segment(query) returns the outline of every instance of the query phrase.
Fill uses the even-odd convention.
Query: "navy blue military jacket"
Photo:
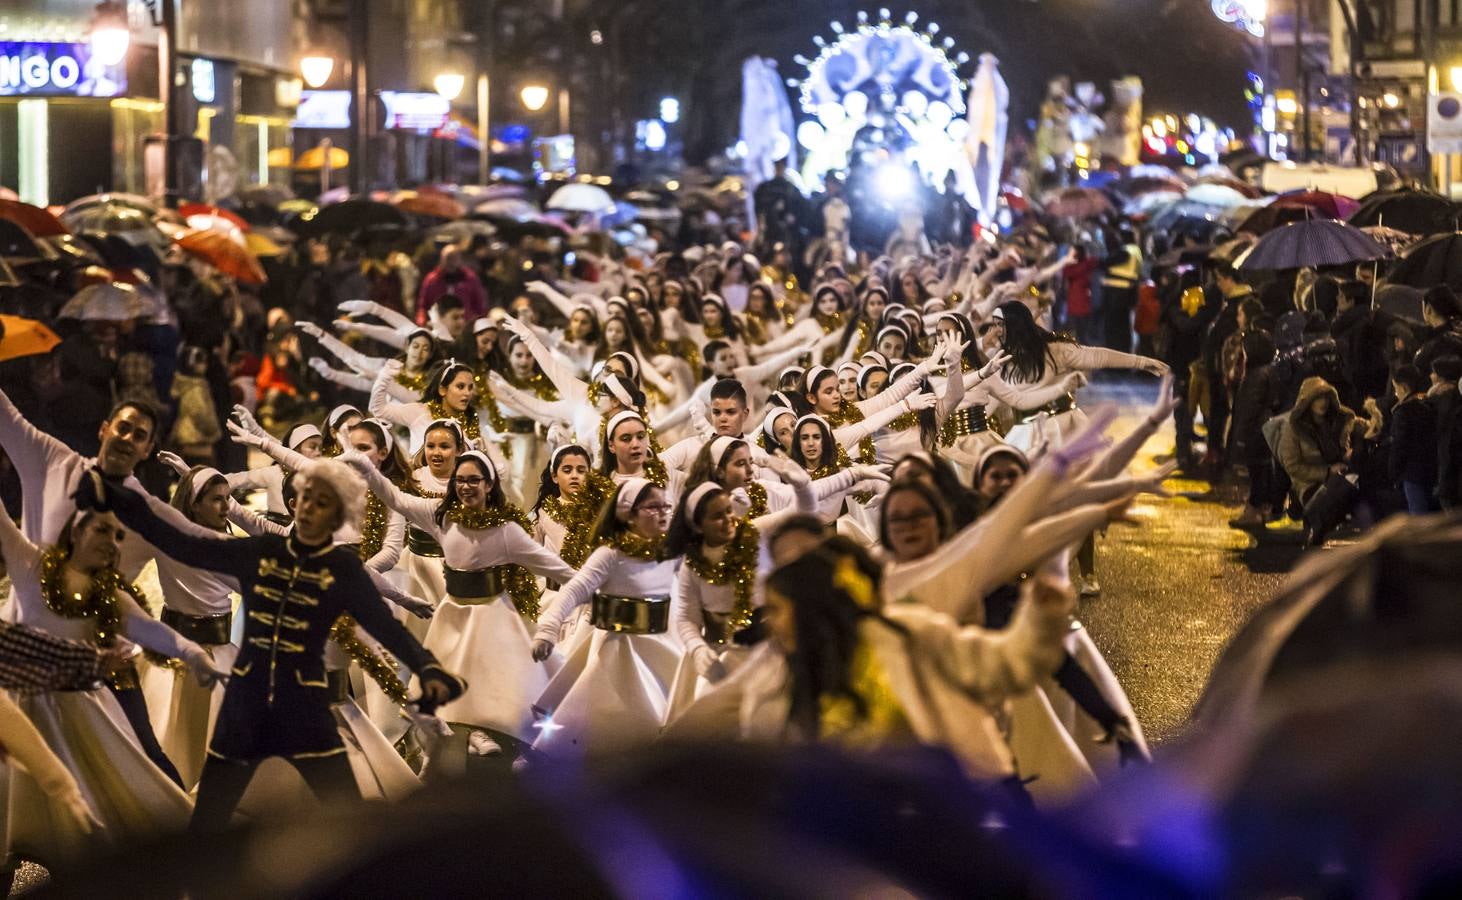
[[[349,614],[390,652],[418,674],[437,665],[433,656],[396,620],[368,576],[355,550],[340,545],[304,546],[294,535],[215,539],[185,533],[154,515],[140,495],[112,483],[107,492],[111,507],[122,523],[160,550],[183,564],[237,578],[243,600],[244,640],[224,696],[209,753],[224,759],[250,761],[272,756],[304,758],[345,752],[333,718],[324,665],[324,649],[332,626],[342,614]]]

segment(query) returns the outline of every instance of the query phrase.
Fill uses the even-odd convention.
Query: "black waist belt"
[[[530,418],[507,418],[505,422],[507,432],[513,434],[534,434],[536,425],[534,420]]]
[[[489,601],[494,599],[504,591],[504,580],[501,567],[496,566],[478,570],[458,570],[443,564],[444,579],[447,593],[457,600],[471,600]]]
[[[286,513],[264,512],[263,517],[272,523],[288,527],[293,522],[292,517]]]
[[[1021,412],[1021,422],[1032,421],[1036,416],[1043,412],[1053,415],[1071,411],[1077,408],[1074,396],[1067,394],[1041,407]]]
[[[232,613],[210,616],[194,616],[181,613],[169,608],[164,608],[160,616],[160,621],[185,638],[201,645],[224,645],[230,642]]]
[[[407,527],[407,546],[410,551],[417,556],[433,558],[443,558],[444,552],[440,544],[431,534],[414,527]]]
[[[630,634],[661,634],[668,630],[670,607],[669,597],[624,597],[597,593],[593,596],[591,610],[591,623],[594,627],[611,632]]]
[[[350,698],[350,685],[348,668],[338,670],[330,670],[326,672],[327,688],[331,704],[342,703]]]

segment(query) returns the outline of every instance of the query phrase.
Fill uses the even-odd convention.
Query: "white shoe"
[[[1080,596],[1095,596],[1100,594],[1102,590],[1100,584],[1094,575],[1089,575],[1081,578],[1078,582],[1078,592]]]
[[[503,751],[502,747],[487,733],[483,731],[475,731],[469,736],[468,747],[469,754],[479,756],[488,756],[501,755]]]

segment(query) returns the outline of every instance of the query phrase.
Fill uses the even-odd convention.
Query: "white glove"
[[[730,499],[733,517],[742,518],[749,512],[752,506],[752,502],[748,492],[745,488],[737,488],[730,492]]]
[[[332,374],[331,369],[327,363],[322,359],[317,357],[311,357],[308,361],[309,367],[323,378],[330,379]]]
[[[228,681],[230,674],[228,669],[219,667],[206,651],[196,645],[184,654],[183,661],[190,672],[201,687],[208,688]]]
[[[850,470],[854,473],[855,481],[876,481],[887,482],[891,480],[886,466],[864,465],[853,465]]]
[[[262,437],[269,435],[258,422],[246,407],[236,404],[232,410],[232,414],[243,428],[252,434]]]
[[[574,437],[571,428],[560,423],[556,422],[549,426],[547,433],[547,441],[550,447],[556,448],[565,445],[574,443]]]
[[[1138,366],[1138,370],[1159,376],[1165,375],[1170,371],[1170,367],[1165,363],[1159,360],[1143,357]]]
[[[157,454],[157,459],[164,464],[168,466],[176,473],[181,476],[186,476],[191,469],[182,458],[175,454],[169,451],[159,451]]]
[[[982,380],[990,378],[1000,371],[1000,370],[1010,358],[1010,354],[1006,351],[1002,349],[996,351],[989,357],[989,361],[978,372],[979,376]]]
[[[324,336],[324,331],[317,325],[313,322],[307,320],[295,323],[295,327],[300,331],[317,339]]]
[[[938,398],[932,393],[919,391],[911,394],[902,401],[905,408],[911,412],[915,412],[932,408],[938,403]]]
[[[242,445],[258,448],[262,448],[266,445],[264,438],[251,432],[231,419],[224,423],[232,436],[233,441]]]
[[[339,318],[332,320],[332,325],[337,332],[343,333],[352,331],[356,323],[352,320],[348,318]]]
[[[348,315],[362,315],[371,314],[373,305],[371,301],[363,300],[348,300],[337,303],[337,310]]]
[[[434,615],[435,607],[431,602],[410,594],[404,593],[397,597],[393,598],[398,605],[420,619],[430,619]]]
[[[402,370],[404,365],[403,360],[394,358],[386,361],[382,366],[381,372],[391,377],[398,375]]]
[[[690,401],[689,412],[691,422],[698,435],[707,440],[712,440],[716,435],[713,427],[707,417],[708,408],[698,399]]]
[[[724,679],[727,673],[724,665],[715,653],[707,646],[703,645],[696,648],[693,652],[693,662],[698,674],[714,684]]]
[[[1062,384],[1065,391],[1069,393],[1075,391],[1084,386],[1087,382],[1087,375],[1083,372],[1074,372],[1069,374],[1062,379]]]
[[[360,451],[353,449],[345,449],[335,458],[340,461],[363,473],[376,469],[375,465]],[[342,444],[342,447],[349,447],[349,444]]]

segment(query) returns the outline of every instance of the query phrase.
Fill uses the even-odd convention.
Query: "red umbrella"
[[[466,213],[466,209],[454,199],[436,191],[401,191],[390,202],[403,212],[437,218],[451,220],[462,218]]]
[[[186,230],[174,238],[183,250],[243,283],[264,284],[268,278],[257,258],[245,248],[236,243],[226,234],[216,230]]]
[[[1273,205],[1283,207],[1307,207],[1315,210],[1320,218],[1348,219],[1361,205],[1356,200],[1329,192],[1315,191],[1305,191],[1297,193],[1282,195],[1275,200]]]
[[[1095,218],[1111,210],[1111,202],[1103,192],[1092,188],[1067,188],[1047,197],[1045,205],[1047,212],[1051,215],[1060,218],[1084,219]]]
[[[211,217],[225,220],[244,232],[248,232],[251,227],[248,222],[234,212],[211,205],[199,203],[188,203],[180,206],[177,211],[186,221],[196,216],[205,217]]]
[[[16,200],[0,199],[0,218],[7,219],[20,225],[36,238],[69,235],[70,231],[56,216],[46,209]]]

